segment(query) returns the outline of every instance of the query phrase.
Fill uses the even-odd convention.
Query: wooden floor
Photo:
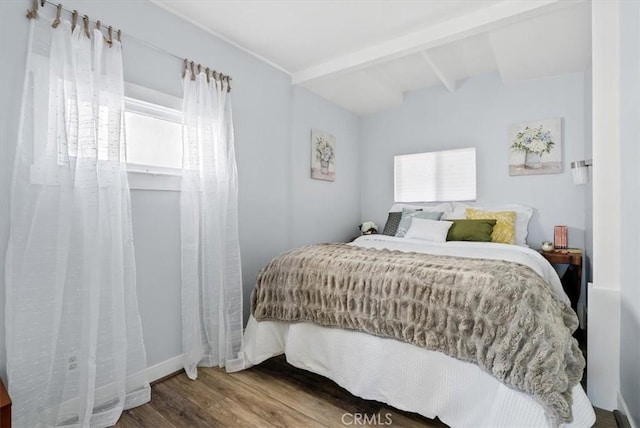
[[[295,368],[287,364],[283,357],[276,357],[260,365],[238,373],[228,374],[219,369],[199,369],[198,381],[189,381],[184,372],[152,386],[152,399],[150,403],[124,412],[116,428],[163,427],[328,427],[357,426],[426,427],[447,427],[442,422],[392,408],[384,404],[356,397],[326,378]],[[595,426],[601,428],[617,428],[612,413],[596,409],[597,421]],[[370,424],[356,424],[353,419],[355,414],[365,415]]]

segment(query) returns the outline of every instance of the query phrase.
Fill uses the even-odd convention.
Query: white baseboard
[[[618,392],[617,396],[618,408],[627,418],[631,427],[632,428],[640,428],[638,424],[640,421],[634,421],[624,398],[620,392]]]
[[[169,359],[149,367],[148,367],[146,371],[149,382],[153,382],[178,371],[183,369],[182,354],[177,356]]]
[[[182,369],[182,354],[147,368],[145,371],[127,377],[127,381],[134,385],[143,385],[145,381],[152,382],[174,373]],[[58,411],[58,422],[62,424],[77,417],[80,405],[78,401],[81,397],[75,397],[62,403]],[[96,396],[107,397],[118,397],[122,385],[115,382],[101,386],[96,391]],[[130,403],[134,407],[148,401],[148,388],[145,397],[140,403],[133,403],[125,402],[125,410]]]

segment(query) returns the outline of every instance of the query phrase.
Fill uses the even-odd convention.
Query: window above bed
[[[475,148],[460,149],[394,156],[394,201],[399,202],[429,202],[452,201],[470,201],[476,199],[476,152]]]

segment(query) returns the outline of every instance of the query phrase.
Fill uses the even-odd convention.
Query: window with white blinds
[[[453,201],[467,201],[476,199],[476,148],[465,148],[461,149],[394,156],[394,193],[396,202],[430,202]]]
[[[181,112],[177,110],[157,104],[127,97],[125,101],[125,123],[127,158],[127,163],[131,169],[151,173],[162,173],[170,169],[177,173],[182,169],[182,135]]]

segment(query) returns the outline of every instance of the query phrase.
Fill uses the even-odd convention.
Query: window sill
[[[180,191],[182,178],[180,169],[154,167],[152,170],[129,165],[127,172],[129,187],[132,190]],[[30,181],[32,184],[47,185],[60,185],[64,177],[68,177],[65,182],[69,180],[67,168],[60,168],[52,174],[46,174],[44,169],[32,164],[30,170]]]
[[[182,177],[178,174],[175,174],[163,172],[157,172],[134,170],[128,170],[128,178],[130,190],[144,190],[167,191],[181,191],[181,181]]]

